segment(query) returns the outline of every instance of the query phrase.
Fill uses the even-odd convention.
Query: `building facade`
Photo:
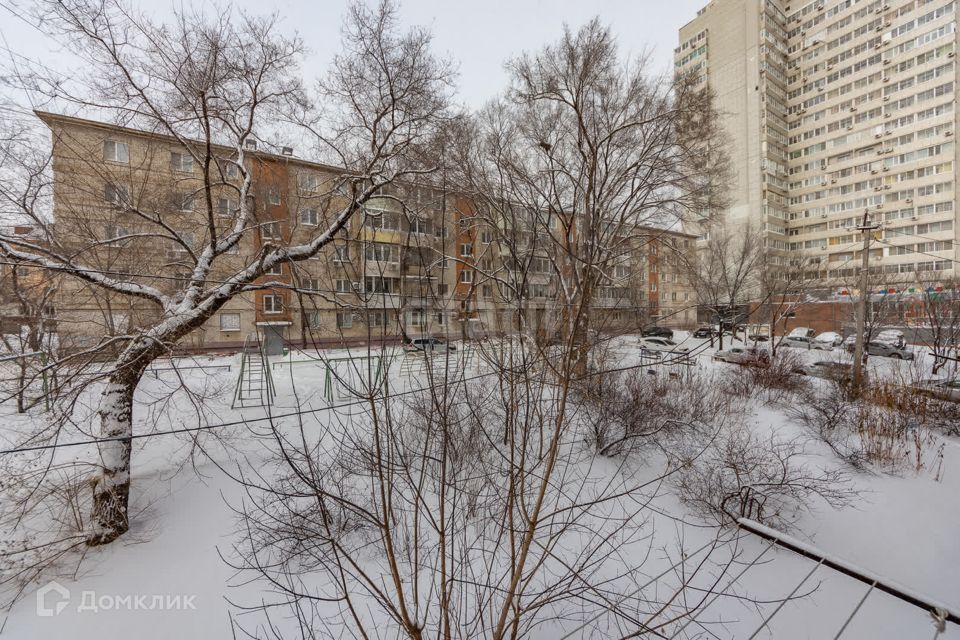
[[[955,138],[957,127],[956,88],[958,80],[955,0],[713,0],[680,30],[675,56],[675,72],[697,74],[714,89],[731,146],[735,178],[726,219],[741,226],[745,220],[765,237],[768,249],[782,260],[800,261],[821,290],[834,292],[854,287],[862,258],[862,233],[856,229],[865,218],[875,225],[870,253],[870,288],[899,291],[935,276],[948,283],[958,276],[957,153]]]
[[[191,349],[234,349],[250,338],[271,334],[295,345],[324,345],[384,341],[428,335],[467,338],[531,328],[550,339],[563,315],[557,300],[556,270],[528,230],[508,229],[479,213],[474,202],[450,190],[422,183],[386,186],[314,259],[286,264],[259,279],[250,290],[230,300],[205,325],[194,330],[180,346]],[[239,177],[227,161],[204,167],[174,138],[57,114],[39,113],[53,135],[53,245],[96,272],[145,283],[171,293],[184,284],[211,229],[206,211],[215,211],[213,225],[216,233],[231,226],[239,207],[234,195]],[[342,169],[297,158],[290,149],[278,155],[251,147],[245,152],[253,186],[253,225],[230,255],[219,256],[209,280],[212,285],[255,260],[267,245],[299,245],[327,226],[343,200],[329,186]],[[694,235],[644,227],[632,238],[599,289],[592,324],[602,331],[621,332],[654,322],[686,327],[695,322],[695,303],[680,257],[694,248]],[[150,301],[113,294],[75,278],[64,278],[55,305],[61,344],[67,349],[89,348],[112,336],[124,336],[157,319],[159,311]],[[216,171],[218,185],[205,203],[204,171]],[[501,284],[507,275],[519,284],[512,294]]]

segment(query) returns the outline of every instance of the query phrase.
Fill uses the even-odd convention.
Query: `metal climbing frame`
[[[272,406],[276,391],[264,347],[257,334],[250,334],[245,338],[241,359],[241,364],[231,408],[261,406]]]
[[[354,356],[340,358],[324,359],[325,366],[324,397],[331,403],[335,398],[335,387],[341,392],[345,390],[346,394],[341,393],[338,397],[359,397],[351,388],[354,379],[350,372],[363,372],[359,365],[362,361],[365,370],[366,380],[369,389],[381,389],[385,387],[387,378],[382,356]],[[346,376],[339,374],[336,370],[336,363],[349,363]]]

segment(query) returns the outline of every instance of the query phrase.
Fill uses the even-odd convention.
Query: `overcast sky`
[[[450,0],[401,0],[401,13],[404,23],[429,27],[433,33],[436,51],[453,59],[459,66],[460,97],[467,106],[477,108],[506,85],[503,61],[525,50],[533,50],[560,37],[564,22],[576,27],[596,15],[615,30],[622,52],[637,55],[649,49],[657,72],[669,70],[679,27],[694,17],[707,0],[490,0],[480,2]],[[280,13],[282,29],[298,33],[311,51],[303,69],[306,79],[322,74],[337,48],[345,0],[236,0],[235,4],[255,13],[274,11]],[[7,49],[55,67],[63,66],[70,58],[69,54],[43,38],[37,31],[12,17],[6,7],[26,4],[28,0],[0,0],[0,33]],[[142,3],[160,17],[174,5],[161,0]]]

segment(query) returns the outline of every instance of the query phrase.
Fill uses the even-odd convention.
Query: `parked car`
[[[839,333],[833,332],[822,332],[815,337],[814,340],[815,348],[819,348],[823,349],[823,346],[815,346],[818,345],[824,345],[830,347],[823,350],[832,350],[832,348],[839,346],[843,343],[843,338]]]
[[[748,340],[755,342],[766,342],[770,340],[769,336],[765,334],[759,333],[748,334]]]
[[[798,374],[840,381],[848,382],[852,380],[853,370],[852,364],[832,361],[818,361],[811,364],[807,364],[796,367],[793,371]]]
[[[712,358],[715,360],[750,366],[768,366],[770,361],[769,354],[766,350],[753,348],[741,347],[733,347],[728,349],[716,352]]]
[[[681,346],[677,343],[670,339],[662,337],[645,337],[639,339],[639,346],[643,349],[650,351],[667,352],[682,354],[691,351],[688,347]]]
[[[405,346],[405,350],[409,352],[428,351],[437,352],[456,351],[456,346],[452,345],[441,339],[432,337],[412,338]]]
[[[900,346],[894,343],[874,341],[869,341],[866,346],[866,352],[872,356],[888,357],[896,359],[910,360],[914,360],[914,352],[905,346]]]
[[[784,347],[805,349],[809,350],[814,348],[813,339],[807,336],[793,335],[788,335],[782,339],[779,346]]]
[[[879,332],[872,340],[873,341],[893,344],[901,348],[905,347],[906,343],[904,334],[902,331],[895,329],[887,329]]]
[[[700,339],[709,338],[712,336],[716,335],[716,331],[712,328],[708,326],[700,326],[692,333],[692,337]]]
[[[960,378],[954,379],[932,379],[919,382],[911,388],[925,395],[930,395],[939,398],[956,402],[960,402]]]
[[[651,327],[646,327],[641,330],[641,336],[646,337],[660,337],[668,339],[672,339],[674,334],[672,330],[668,328],[656,326],[649,326]]]

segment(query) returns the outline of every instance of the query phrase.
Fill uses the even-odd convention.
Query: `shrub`
[[[573,389],[573,400],[580,408],[580,420],[585,440],[600,454],[606,456],[622,456],[650,446],[664,448],[676,432],[690,425],[713,424],[738,411],[720,377],[691,371],[674,378],[669,375],[649,375],[645,369],[633,369],[628,371],[591,377],[582,382]]]
[[[800,439],[780,440],[775,434],[764,439],[742,423],[721,428],[706,439],[703,435],[686,439],[676,453],[679,472],[672,477],[680,498],[703,517],[715,519],[722,524],[734,522],[743,516],[772,526],[787,527],[817,499],[822,499],[834,507],[846,505],[855,494],[849,487],[848,480],[841,471],[815,467],[804,461],[805,454]]]

